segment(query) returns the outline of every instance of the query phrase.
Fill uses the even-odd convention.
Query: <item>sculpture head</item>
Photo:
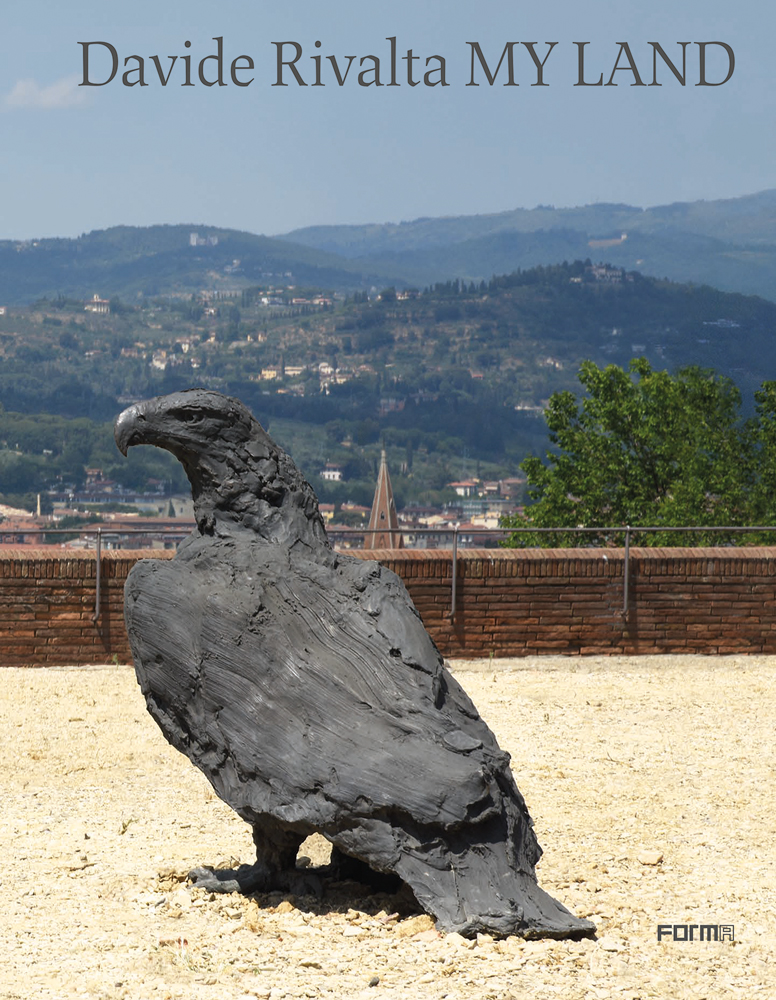
[[[223,528],[239,525],[277,539],[286,536],[293,521],[298,532],[305,526],[298,522],[300,513],[317,541],[326,540],[313,490],[303,478],[289,456],[274,443],[248,409],[238,400],[204,388],[194,388],[140,402],[124,410],[115,421],[114,435],[117,446],[125,457],[130,446],[151,444],[169,451],[182,463],[191,484],[197,522],[202,532],[213,532],[218,524]]]
[[[140,402],[125,409],[117,418],[114,429],[115,441],[120,451],[126,456],[129,447],[140,444],[152,444],[170,451],[186,466],[195,464],[203,459],[214,445],[220,451],[226,446],[245,444],[253,437],[269,439],[258,423],[240,401],[203,388],[194,388]]]

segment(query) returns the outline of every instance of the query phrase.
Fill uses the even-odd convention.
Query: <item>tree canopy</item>
[[[776,524],[776,382],[765,382],[756,394],[756,416],[742,420],[740,393],[732,380],[711,370],[689,367],[674,373],[654,370],[645,358],[637,358],[625,369],[613,364],[601,369],[588,360],[582,364],[578,377],[586,393],[580,400],[570,390],[553,394],[544,413],[555,450],[546,452],[546,463],[535,455],[522,462],[532,503],[523,512],[505,520],[505,526],[550,528],[632,526],[735,526]],[[635,535],[638,544],[717,544],[753,541],[753,536],[720,532],[676,533],[654,532]],[[532,535],[516,532],[507,544],[516,545],[537,544],[562,545],[600,543],[614,536],[595,532],[580,536],[566,532]],[[756,539],[776,542],[776,531]]]

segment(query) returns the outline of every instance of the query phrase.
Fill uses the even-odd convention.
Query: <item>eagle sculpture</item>
[[[528,811],[510,771],[509,758],[445,665],[398,576],[378,564],[335,553],[328,543],[315,495],[288,455],[274,443],[241,402],[212,391],[193,388],[139,403],[121,412],[115,424],[115,441],[124,456],[131,445],[152,444],[169,451],[182,463],[192,487],[197,527],[171,561],[145,560],[133,567],[124,589],[126,622],[138,678],[149,710],[168,740],[204,772],[219,796],[252,826],[258,860],[235,873],[230,887],[249,892],[288,887],[301,841],[318,831],[333,844],[333,855],[365,872],[392,873],[405,882],[441,930],[472,934],[575,937],[594,932],[592,923],[577,918],[538,886],[534,870],[541,853]]]

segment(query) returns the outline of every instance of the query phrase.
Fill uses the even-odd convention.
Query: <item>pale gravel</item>
[[[554,657],[453,663],[456,674],[508,751],[546,853],[539,867],[540,883],[577,913],[597,921],[599,941],[570,942],[477,941],[438,936],[425,916],[392,918],[393,899],[368,900],[345,888],[333,912],[304,900],[212,898],[179,880],[194,865],[251,861],[250,830],[214,794],[200,772],[166,743],[145,708],[130,668],[0,670],[0,854],[0,950],[0,997],[210,1000],[298,997],[477,1000],[617,998],[621,1000],[776,997],[776,879],[773,872],[776,823],[773,759],[776,657],[661,656],[588,658]],[[734,923],[735,944],[656,942],[657,923]],[[325,845],[319,839],[304,846],[314,862],[323,861]],[[643,865],[650,851],[664,860]]]

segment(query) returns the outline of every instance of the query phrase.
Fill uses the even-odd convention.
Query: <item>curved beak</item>
[[[147,420],[144,403],[139,403],[126,408],[118,417],[114,426],[114,437],[117,447],[126,458],[128,449],[132,445],[144,443],[143,431]]]

